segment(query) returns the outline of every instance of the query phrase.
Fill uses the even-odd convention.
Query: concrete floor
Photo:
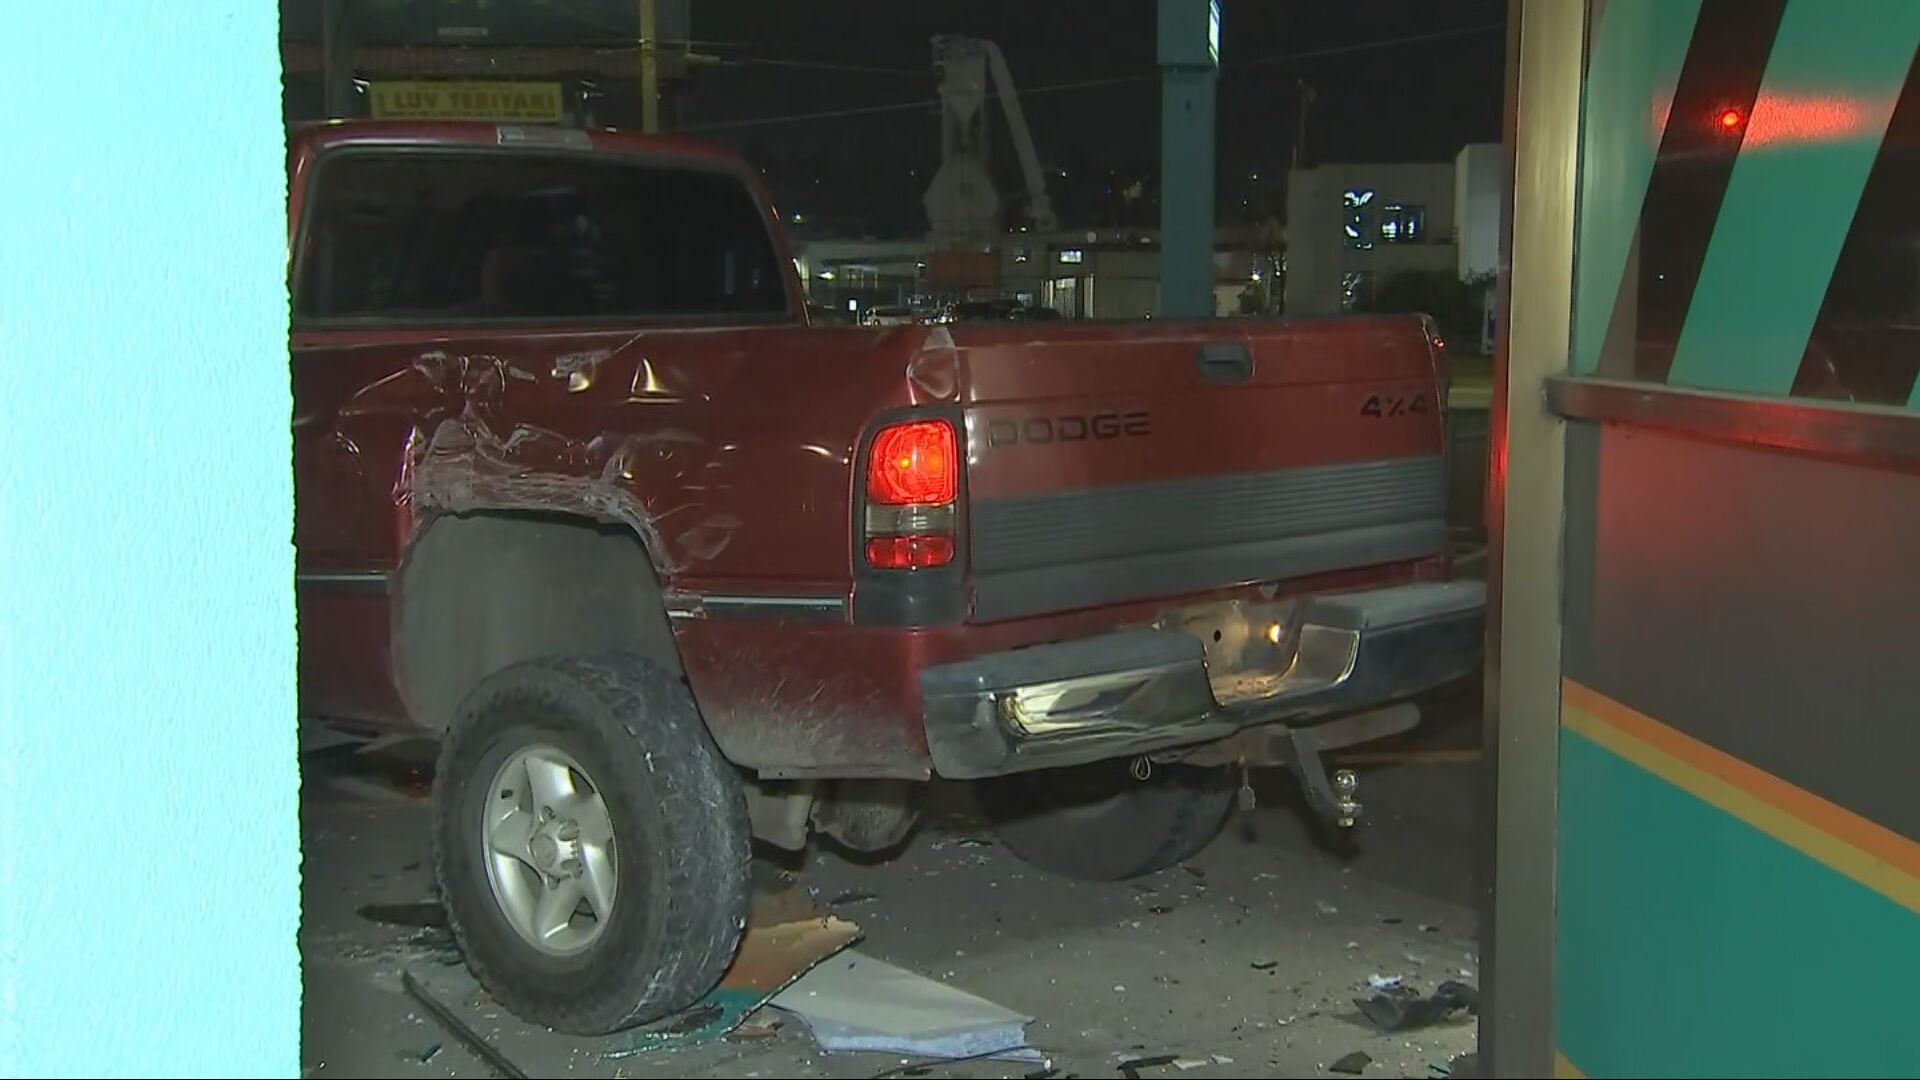
[[[1261,775],[1261,803],[1188,865],[1133,883],[1094,885],[1062,881],[1026,867],[987,837],[960,787],[939,791],[931,817],[897,857],[868,862],[817,848],[789,870],[824,903],[847,892],[873,897],[836,910],[866,931],[861,950],[1034,1016],[1029,1043],[1049,1054],[1060,1076],[1117,1076],[1122,1058],[1173,1054],[1189,1061],[1140,1071],[1140,1076],[1327,1075],[1326,1065],[1355,1050],[1373,1058],[1363,1076],[1423,1076],[1474,1046],[1475,1024],[1468,1017],[1407,1035],[1378,1034],[1359,1017],[1352,999],[1367,996],[1369,974],[1398,975],[1423,992],[1450,978],[1479,984],[1473,913],[1478,768],[1457,748],[1415,762],[1366,766],[1360,793],[1367,815],[1350,858],[1316,844],[1285,773]],[[438,994],[471,1010],[483,1034],[530,1076],[868,1077],[901,1064],[889,1055],[823,1056],[794,1022],[765,1039],[734,1039],[614,1060],[604,1056],[628,1039],[577,1040],[530,1028],[489,1004],[428,933],[372,922],[355,913],[361,906],[430,900],[427,806],[418,794],[392,788],[389,767],[373,778],[352,777],[339,756],[308,758],[305,805],[304,1058],[307,1076],[487,1076],[488,1068],[436,1025],[400,987],[403,965],[423,975]],[[1475,740],[1474,701],[1462,694],[1431,714],[1421,744],[1469,745]],[[1026,1076],[1033,1065],[967,1062],[933,1067],[942,1076]]]

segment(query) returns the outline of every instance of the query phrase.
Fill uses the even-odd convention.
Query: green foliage
[[[1478,343],[1481,339],[1481,321],[1487,296],[1494,283],[1493,275],[1481,275],[1465,280],[1459,279],[1451,270],[1403,271],[1386,278],[1365,298],[1356,304],[1356,310],[1378,313],[1423,313],[1434,319],[1444,337],[1450,341]]]

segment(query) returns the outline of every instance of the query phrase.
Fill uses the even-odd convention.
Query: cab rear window
[[[788,312],[788,299],[766,219],[744,184],[722,170],[609,158],[493,152],[375,151],[337,151],[321,163],[314,180],[297,268],[295,314],[304,320],[387,323],[683,317],[715,320],[774,317]]]

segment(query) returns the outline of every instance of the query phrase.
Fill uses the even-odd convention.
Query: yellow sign
[[[559,123],[562,118],[563,106],[561,88],[558,82],[462,81],[377,81],[371,85],[372,114],[375,119],[446,119]]]

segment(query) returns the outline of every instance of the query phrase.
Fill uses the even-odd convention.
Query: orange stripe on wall
[[[1742,791],[1915,878],[1920,878],[1920,844],[1910,839],[1670,727],[1571,679],[1563,679],[1563,700],[1620,731]]]

